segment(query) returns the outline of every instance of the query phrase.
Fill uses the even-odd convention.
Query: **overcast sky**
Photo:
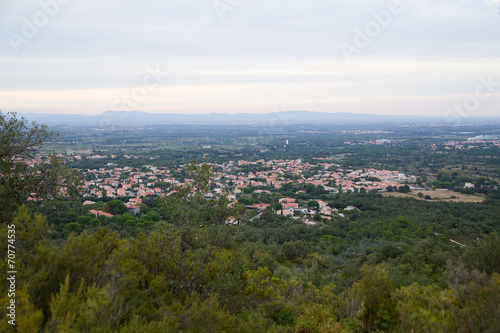
[[[462,112],[471,115],[500,115],[500,0],[174,0],[133,1],[129,0],[30,0],[16,1],[0,0],[0,110],[22,112],[99,114],[108,110],[129,110],[177,113],[245,112],[262,113],[284,110],[305,110],[325,112],[356,112],[393,115],[439,115]]]

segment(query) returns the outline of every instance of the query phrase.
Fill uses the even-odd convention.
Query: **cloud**
[[[155,0],[144,3],[130,0],[88,1],[67,0],[39,31],[15,52],[8,37],[14,35],[23,36],[23,26],[26,21],[33,23],[34,18],[43,8],[38,1],[27,0],[20,2],[0,2],[0,34],[6,38],[0,41],[0,93],[9,99],[2,99],[1,108],[15,111],[104,112],[119,92],[130,90],[142,80],[147,66],[159,66],[173,73],[142,106],[145,110],[172,110],[172,104],[188,113],[191,106],[197,110],[212,110],[223,105],[238,105],[240,109],[256,108],[255,113],[274,103],[299,103],[303,109],[327,108],[329,101],[345,98],[347,103],[366,98],[413,96],[451,96],[468,92],[479,75],[493,74],[498,65],[497,55],[500,55],[498,1],[450,0],[419,1],[401,0],[402,12],[392,17],[389,24],[347,63],[339,47],[340,43],[353,43],[357,28],[361,29],[374,20],[373,13],[387,10],[390,0],[314,1],[285,1],[243,0],[221,19],[211,1],[190,0],[176,1]],[[385,106],[371,112],[389,112]],[[44,98],[40,91],[51,91]],[[61,0],[42,0],[43,4]],[[79,103],[70,103],[74,97]]]

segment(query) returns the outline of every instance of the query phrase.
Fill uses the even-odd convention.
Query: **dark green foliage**
[[[411,190],[409,186],[407,185],[405,185],[398,188],[399,192],[403,193],[407,193],[411,192]]]
[[[470,269],[475,269],[488,274],[496,273],[500,274],[500,233],[495,232],[478,240],[475,244],[471,244],[463,253],[463,259],[466,266]]]
[[[46,126],[28,122],[23,118],[18,119],[16,114],[10,113],[5,114],[0,111],[0,207],[0,223],[6,223],[11,220],[16,210],[26,199],[31,194],[38,198],[51,198],[58,197],[60,188],[64,185],[68,185],[67,194],[72,195],[76,194],[76,190],[79,180],[76,175],[64,166],[55,154],[51,155],[46,163],[39,164],[32,166],[25,162],[25,158],[34,158],[38,150],[47,142],[55,138],[58,134],[48,130]]]
[[[127,208],[123,202],[119,200],[111,200],[106,203],[110,208],[111,209],[110,213],[114,215],[121,214],[127,212]]]
[[[160,224],[154,231],[125,239],[105,228],[93,227],[93,233],[70,234],[59,246],[48,245],[46,238],[50,232],[41,215],[31,218],[25,207],[15,221],[26,230],[17,239],[22,248],[32,250],[21,252],[23,267],[20,288],[25,288],[33,296],[30,313],[40,313],[39,317],[26,317],[26,324],[54,331],[60,330],[125,332],[142,331],[258,331],[261,326],[266,331],[312,327],[349,332],[399,331],[424,330],[436,332],[457,331],[472,327],[484,331],[498,323],[499,286],[495,263],[486,260],[497,252],[498,234],[494,233],[464,249],[447,241],[442,244],[434,233],[425,229],[426,224],[436,232],[450,236],[445,223],[438,225],[428,216],[428,222],[413,222],[428,215],[417,205],[428,206],[428,202],[412,200],[424,214],[411,215],[411,219],[399,214],[410,207],[403,207],[406,200],[358,194],[344,196],[366,211],[373,209],[372,214],[355,213],[356,221],[338,220],[331,224],[314,227],[269,212],[241,227],[211,223],[200,215],[188,215],[201,223],[192,225]],[[459,209],[460,204],[435,203],[433,214],[445,216]],[[123,214],[125,228],[139,228],[131,214]],[[77,218],[86,229],[95,218],[83,215]],[[444,308],[426,313],[428,307],[437,307],[436,302]],[[76,230],[77,221],[65,225]],[[388,223],[380,223],[381,213]],[[471,270],[475,268],[483,270],[486,274]],[[468,269],[458,268],[461,263]]]

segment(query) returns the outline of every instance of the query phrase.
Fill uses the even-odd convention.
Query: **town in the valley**
[[[330,220],[332,216],[345,217],[344,214],[321,199],[314,198],[314,194],[321,194],[355,192],[378,192],[397,191],[404,188],[421,189],[422,184],[416,176],[404,174],[398,171],[380,170],[375,169],[355,170],[331,162],[329,158],[314,158],[316,165],[300,160],[267,160],[249,161],[243,160],[226,162],[221,164],[209,163],[213,171],[212,190],[204,195],[208,198],[212,197],[226,196],[231,205],[248,203],[244,196],[268,194],[275,192],[287,195],[278,198],[279,206],[273,208],[269,200],[245,205],[247,209],[256,211],[253,218],[258,217],[260,212],[266,209],[272,209],[277,214],[300,218],[307,224],[316,224],[308,218],[317,215]],[[175,175],[185,169],[186,165],[180,165],[176,168],[170,169],[158,166],[145,165],[141,168],[125,167],[117,167],[112,162],[95,169],[80,170],[83,180],[80,190],[81,197],[86,199],[82,204],[89,207],[89,211],[97,216],[113,217],[112,213],[97,209],[93,209],[97,201],[104,198],[123,200],[130,214],[139,215],[141,211],[140,206],[144,197],[155,196],[166,197],[194,180],[187,178],[179,179]],[[108,156],[72,154],[74,155],[58,157],[72,161],[84,158],[93,160],[99,165],[99,160]],[[30,161],[31,165],[44,162],[44,158],[39,157]],[[357,210],[355,206],[347,206],[344,211]],[[138,159],[133,155],[124,155],[125,159]],[[228,223],[240,222],[229,218]],[[248,171],[249,167],[256,171]],[[117,158],[115,154],[110,158]]]

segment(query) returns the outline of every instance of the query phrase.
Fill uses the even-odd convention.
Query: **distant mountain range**
[[[393,116],[384,116],[371,114],[349,113],[330,113],[307,111],[291,111],[256,114],[245,113],[235,114],[214,113],[208,114],[192,114],[150,113],[134,111],[107,111],[99,115],[59,114],[43,114],[33,113],[19,114],[28,120],[51,126],[87,126],[96,127],[119,126],[142,126],[178,124],[195,125],[264,125],[282,127],[294,124],[318,124],[353,123],[398,122],[425,122],[442,123],[447,121],[440,117]]]

